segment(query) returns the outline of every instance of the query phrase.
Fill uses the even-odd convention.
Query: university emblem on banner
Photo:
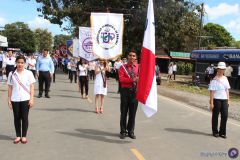
[[[92,39],[91,32],[89,27],[79,27],[79,55],[80,57],[85,59],[89,61],[95,60],[97,58],[93,53],[93,44]]]
[[[92,42],[92,38],[91,37],[87,37],[89,38],[84,39],[82,45],[83,50],[88,53],[92,53],[92,44],[93,46]]]
[[[97,36],[97,42],[103,49],[108,50],[112,48],[118,44],[119,38],[119,34],[117,30],[116,30],[114,26],[107,24],[103,26],[99,29]]]

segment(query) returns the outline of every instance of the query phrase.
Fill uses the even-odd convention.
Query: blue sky
[[[39,13],[38,14],[37,9],[40,5],[35,2],[35,0],[28,1],[20,0],[0,0],[0,26],[3,26],[8,23],[12,23],[17,21],[21,21],[29,24],[31,29],[35,29],[39,27],[42,28],[46,28],[55,35],[58,34],[67,34],[66,32],[62,31],[62,29],[57,25],[52,24],[48,21],[40,17],[38,17]],[[225,27],[231,34],[236,40],[240,40],[240,0],[195,0],[195,2],[200,3],[205,3],[205,12],[207,13],[205,16],[204,23],[213,22],[221,25]]]

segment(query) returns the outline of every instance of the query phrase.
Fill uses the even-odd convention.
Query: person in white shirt
[[[88,65],[86,61],[87,60],[81,59],[80,62],[79,66],[78,64],[78,68],[79,74],[78,72],[79,78],[79,83],[80,87],[81,95],[82,98],[87,98],[86,99],[88,98],[88,82],[89,84],[88,77]],[[84,88],[85,90],[85,97],[84,96]]]
[[[168,74],[167,81],[169,81],[169,83],[171,79],[172,81],[173,68],[173,64],[172,61],[169,65],[168,70]]]
[[[235,84],[236,88],[236,89],[240,90],[240,63],[237,67],[237,72],[238,70],[237,75],[236,86]]]
[[[120,93],[120,87],[119,76],[118,71],[120,67],[121,67],[123,63],[120,58],[119,56],[114,64],[114,68],[116,73],[116,81],[118,81],[118,89],[117,93]]]
[[[212,111],[212,133],[214,137],[218,137],[219,136],[223,138],[226,138],[226,127],[228,115],[229,100],[230,102],[229,96],[229,92],[230,86],[227,78],[224,74],[226,68],[226,64],[223,62],[219,62],[217,68],[217,74],[210,83],[208,90],[210,91],[210,99],[209,104],[210,102],[210,108]],[[221,117],[220,130],[218,130],[218,121],[219,113],[221,113]]]
[[[36,76],[36,61],[33,54],[31,54],[27,61],[27,66],[28,70],[32,71],[32,72],[35,78]]]
[[[90,75],[89,74],[90,80],[95,80],[95,71],[96,61],[93,61],[89,62],[89,73]]]
[[[177,67],[177,66],[176,62],[173,62],[173,70],[174,80],[176,80]]]
[[[6,74],[7,79],[9,74],[9,73],[14,70],[15,65],[15,61],[16,61],[15,57],[13,57],[13,55],[12,51],[9,51],[8,53],[8,57],[6,57],[4,62],[5,64],[3,65],[7,67],[5,68]]]
[[[76,58],[71,58],[70,62],[69,62],[71,67],[70,72],[71,70],[70,79],[71,84],[73,80],[73,76],[74,78],[74,82],[77,83],[77,63],[75,59]]]
[[[24,56],[18,56],[16,59],[16,69],[15,69],[9,73],[9,76],[7,84],[8,84],[8,104],[9,108],[13,110],[14,116],[14,122],[16,134],[16,138],[14,141],[15,145],[21,141],[23,144],[27,143],[27,139],[26,139],[28,127],[28,118],[29,110],[33,105],[34,87],[35,79],[31,71],[24,69],[24,65],[26,62],[26,60]]]
[[[228,63],[225,71],[224,74],[228,79],[228,80],[231,85],[230,81],[231,83],[231,75],[233,71],[233,69]]]

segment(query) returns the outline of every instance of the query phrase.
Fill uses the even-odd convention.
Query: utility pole
[[[199,36],[198,49],[202,48],[201,47],[201,39],[202,33],[203,23],[204,9],[204,3],[201,4],[200,15],[200,27]]]

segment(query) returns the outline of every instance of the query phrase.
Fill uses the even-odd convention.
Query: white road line
[[[211,113],[210,113],[206,111],[205,111],[195,108],[194,107],[182,102],[177,101],[168,97],[162,96],[163,95],[158,95],[158,97],[164,98],[168,100],[168,101],[172,101],[171,102],[180,104],[186,108],[200,113],[211,117],[212,116]],[[233,125],[240,127],[240,124],[237,124],[237,122],[235,122],[232,120],[228,120],[228,124],[229,123]]]

